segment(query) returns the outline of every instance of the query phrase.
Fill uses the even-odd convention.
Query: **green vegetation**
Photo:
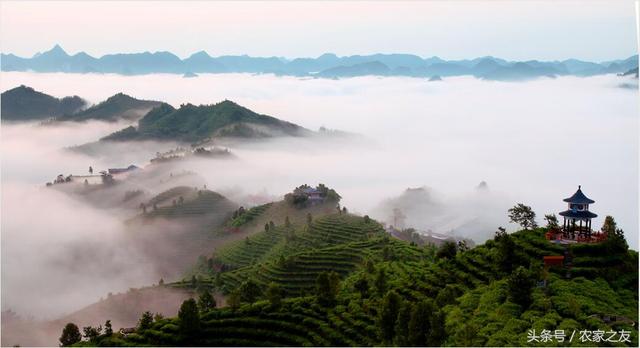
[[[336,204],[340,201],[341,197],[335,190],[329,188],[323,184],[319,184],[315,189],[306,184],[296,187],[292,192],[285,194],[285,201],[289,204],[298,208],[305,208],[320,202],[324,202]],[[319,199],[313,200],[314,198],[309,194],[317,194]]]
[[[185,200],[183,195],[173,199],[171,205],[163,206],[157,206],[152,210],[143,215],[150,218],[160,217],[167,218],[174,218],[195,217],[207,215],[225,215],[234,209],[234,204],[223,196],[215,192],[206,190],[201,190],[191,200]],[[164,197],[164,193],[153,198],[152,201],[155,201]],[[193,188],[189,191],[195,191]]]
[[[76,343],[80,342],[82,338],[78,326],[73,323],[68,323],[64,328],[61,336],[59,340],[62,346],[69,346]]]
[[[257,217],[264,213],[272,204],[272,203],[265,204],[250,208],[249,210],[245,210],[244,207],[240,207],[234,214],[231,221],[227,224],[233,227],[240,227],[252,221]]]
[[[500,228],[492,240],[470,249],[463,244],[445,243],[439,250],[431,245],[421,246],[391,238],[376,221],[341,212],[307,219],[304,209],[298,218],[267,224],[261,232],[228,245],[200,262],[191,282],[174,283],[170,286],[220,291],[226,295],[226,306],[221,308],[184,302],[178,318],[159,318],[144,329],[117,338],[124,345],[288,346],[370,346],[391,345],[414,346],[503,346],[554,345],[558,343],[527,343],[528,330],[567,330],[567,338],[573,330],[625,330],[630,333],[630,341],[622,345],[638,346],[638,329],[633,325],[638,319],[638,253],[627,249],[622,231],[614,227],[616,237],[599,244],[558,245],[545,239],[546,228],[527,229],[511,234]],[[543,269],[542,256],[567,254],[567,264]],[[576,339],[569,345],[584,345]],[[281,203],[274,203],[263,215]],[[102,346],[99,338],[92,343]]]
[[[510,222],[516,223],[522,226],[524,229],[535,228],[537,227],[537,223],[535,221],[536,214],[535,213],[530,206],[525,205],[521,203],[519,203],[512,208],[508,210]]]
[[[155,107],[162,103],[155,101],[139,100],[122,93],[118,93],[110,97],[106,100],[85,110],[75,113],[68,113],[56,118],[57,121],[77,121],[98,120],[114,122],[120,119],[135,119],[141,117]]]
[[[186,104],[177,109],[168,104],[164,103],[147,113],[138,123],[138,128],[129,127],[101,139],[118,141],[153,139],[158,140],[172,140],[190,142],[198,142],[215,136],[252,138],[276,136],[280,135],[297,136],[303,135],[308,131],[300,126],[268,116],[258,114],[233,102],[226,100],[217,104],[196,106],[191,104]]]
[[[23,121],[42,119],[46,119],[76,112],[86,106],[86,101],[77,96],[69,97],[65,97],[61,99],[36,91],[32,88],[23,85],[6,91],[1,94],[1,101],[0,105],[1,109],[2,120]]]
[[[169,202],[173,199],[177,198],[181,196],[185,198],[194,193],[195,189],[187,186],[177,186],[162,192],[149,200],[147,206],[151,206],[156,205],[165,204]]]

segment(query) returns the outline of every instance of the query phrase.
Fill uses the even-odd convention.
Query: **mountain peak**
[[[206,51],[202,50],[192,54],[188,59],[199,58],[211,58],[211,57]]]
[[[131,100],[136,99],[128,95],[121,92],[118,93],[108,98],[106,101],[127,100]]]
[[[68,56],[68,55],[64,49],[58,44],[56,44],[51,50],[44,52],[41,56],[47,55],[48,56]]]

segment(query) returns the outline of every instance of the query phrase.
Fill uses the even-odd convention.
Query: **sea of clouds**
[[[183,165],[206,179],[209,188],[221,192],[259,193],[281,196],[297,185],[323,183],[336,189],[343,197],[342,204],[352,211],[387,220],[390,214],[379,210],[381,203],[411,187],[428,186],[437,209],[414,212],[408,221],[420,228],[437,232],[467,232],[469,222],[479,221],[474,237],[482,241],[500,226],[516,229],[508,220],[506,210],[519,201],[532,206],[542,224],[542,215],[567,209],[562,199],[572,195],[580,184],[586,194],[597,202],[591,207],[599,216],[592,225],[599,226],[606,215],[613,215],[634,249],[638,249],[638,90],[619,87],[634,81],[616,76],[546,78],[525,82],[484,81],[469,77],[446,78],[440,82],[398,77],[361,77],[338,80],[239,74],[204,74],[192,79],[174,75],[47,74],[2,72],[1,91],[23,84],[57,97],[77,94],[95,104],[120,91],[140,99],[163,100],[177,107],[183,103],[208,104],[230,99],[261,114],[267,114],[315,130],[322,126],[360,134],[358,140],[327,138],[319,140],[283,139],[234,146],[230,149],[239,159],[230,161],[192,161]],[[139,268],[119,242],[122,217],[81,204],[63,194],[42,189],[43,184],[61,174],[84,172],[91,163],[96,169],[146,164],[156,149],[131,146],[126,158],[112,155],[98,158],[62,150],[66,147],[93,141],[125,125],[94,122],[81,125],[42,127],[37,124],[2,125],[2,310],[9,308],[28,314],[43,313],[53,317],[90,303],[110,291],[117,291],[156,280],[143,263]],[[72,252],[75,246],[93,245],[102,241],[107,251],[94,255],[106,269],[83,268],[86,255]],[[476,187],[482,181],[488,182],[489,191],[479,196]]]

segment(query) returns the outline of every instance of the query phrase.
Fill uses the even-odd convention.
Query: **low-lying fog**
[[[364,77],[336,80],[234,74],[206,75],[188,79],[173,75],[149,75],[141,76],[10,73],[3,72],[2,91],[23,84],[58,97],[77,94],[95,103],[121,91],[137,98],[164,100],[178,107],[181,103],[214,103],[228,98],[259,113],[271,115],[317,131],[320,126],[357,133],[365,137],[357,141],[284,139],[230,147],[238,160],[186,162],[183,168],[195,171],[207,181],[209,188],[241,201],[241,194],[265,193],[280,196],[301,183],[325,183],[343,195],[342,204],[353,211],[390,221],[390,213],[382,208],[408,188],[428,186],[428,202],[416,202],[421,209],[406,212],[407,224],[435,231],[471,235],[482,242],[499,226],[509,226],[506,210],[518,201],[533,206],[542,225],[542,215],[566,209],[562,199],[572,195],[580,184],[587,195],[596,201],[591,210],[600,215],[592,225],[599,227],[605,215],[613,215],[635,250],[638,242],[638,106],[636,90],[618,87],[628,79],[611,75],[587,78],[567,77],[513,83],[484,81],[468,77],[445,78],[443,82],[428,82],[424,79]],[[137,263],[118,241],[122,217],[84,205],[61,194],[48,192],[40,187],[60,173],[84,173],[90,164],[99,170],[114,166],[145,165],[155,149],[131,146],[124,159],[114,155],[97,159],[60,150],[64,147],[92,141],[122,125],[91,123],[78,126],[39,127],[32,125],[2,125],[2,306],[24,314],[54,316],[72,311],[107,294],[158,280],[148,275],[145,263],[135,267],[120,267]],[[105,253],[97,255],[104,268],[96,268],[74,251],[81,245],[102,241]],[[480,181],[486,181],[490,190],[475,190]],[[159,145],[159,152],[171,147]]]

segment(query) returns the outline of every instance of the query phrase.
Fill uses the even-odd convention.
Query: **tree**
[[[216,301],[215,299],[208,290],[205,289],[200,292],[198,300],[198,305],[201,312],[205,313],[212,310],[216,308]]]
[[[402,305],[402,298],[394,291],[392,290],[387,292],[383,299],[381,308],[379,312],[378,324],[381,336],[385,343],[390,343],[393,341],[395,330],[395,326],[399,311]]]
[[[357,280],[354,284],[354,289],[360,293],[361,298],[366,298],[368,297],[369,289],[369,283],[367,279],[363,277]]]
[[[458,297],[462,295],[463,291],[460,289],[460,285],[456,284],[448,284],[439,291],[435,299],[435,300],[440,306],[444,306],[448,304],[452,304],[456,303]]]
[[[383,267],[379,268],[374,281],[374,284],[377,291],[380,295],[384,294],[387,288],[387,284],[386,273]]]
[[[285,218],[285,226],[286,228],[290,228],[291,227],[291,223],[289,218],[287,215]]]
[[[82,337],[80,333],[79,329],[77,325],[73,323],[67,323],[63,329],[61,336],[59,340],[62,346],[68,346],[72,345],[81,341]]]
[[[524,229],[535,228],[537,227],[535,220],[536,215],[530,207],[520,203],[508,210],[508,217],[510,218],[510,222],[516,223],[522,226]]]
[[[427,340],[430,329],[430,312],[435,309],[432,302],[428,301],[420,301],[412,308],[408,327],[409,335],[408,340],[411,346],[427,346]]]
[[[251,303],[256,302],[257,298],[261,296],[262,292],[258,284],[252,279],[248,279],[241,284],[239,288],[241,301]]]
[[[153,317],[151,312],[147,311],[145,311],[142,315],[138,322],[138,327],[137,325],[138,330],[145,330],[150,328],[152,323],[153,323]]]
[[[93,342],[100,334],[102,330],[102,326],[96,327],[88,326],[83,328],[83,335],[88,341]]]
[[[318,299],[319,303],[324,306],[331,306],[335,304],[335,297],[336,297],[339,285],[339,278],[338,274],[332,271],[331,273],[325,271],[319,274],[316,280],[316,292]]]
[[[333,189],[328,189],[327,194],[326,192],[325,200],[329,202],[338,202],[340,201],[342,197]]]
[[[389,261],[394,260],[395,256],[393,251],[388,244],[383,247],[382,254],[382,256],[384,261]]]
[[[366,224],[370,223],[371,219],[370,218],[368,215],[364,215],[363,220],[364,218],[364,223]]]
[[[468,241],[463,239],[463,240],[458,241],[457,246],[457,251],[462,252],[468,251],[470,249]]]
[[[547,223],[546,229],[558,229],[559,227],[558,219],[557,218],[555,214],[546,214],[544,217],[544,218]]]
[[[623,229],[618,229],[615,220],[612,216],[606,216],[605,220],[601,229],[602,233],[604,233],[607,237],[604,245],[606,249],[609,254],[626,254],[628,250],[628,245],[625,238]]]
[[[236,310],[240,307],[241,301],[241,297],[238,288],[230,293],[227,299],[227,303],[231,309],[235,311]]]
[[[196,301],[192,298],[184,301],[182,304],[178,313],[178,318],[180,322],[179,327],[182,334],[189,335],[196,333],[200,330],[200,320],[198,308]]]
[[[367,258],[365,262],[365,268],[367,273],[372,274],[375,272],[375,266],[373,261],[369,258]]]
[[[601,232],[608,235],[614,235],[617,228],[617,225],[614,218],[613,217],[608,215],[609,216],[606,216],[602,227],[601,228]]]
[[[436,254],[436,257],[439,258],[454,259],[457,253],[457,245],[454,241],[448,240],[447,240],[440,246]]]
[[[104,334],[107,336],[111,336],[113,334],[113,330],[111,322],[111,320],[106,320],[105,325],[105,330]]]
[[[505,271],[507,273],[511,273],[515,262],[517,261],[515,252],[516,246],[511,235],[509,235],[503,227],[499,227],[494,236],[494,241],[497,247],[496,260],[501,270]]]
[[[528,308],[532,301],[532,289],[535,284],[535,281],[529,271],[521,265],[509,276],[507,282],[509,294],[509,299],[513,302],[522,306],[523,311]]]
[[[395,346],[405,347],[410,345],[409,336],[409,326],[408,326],[411,316],[411,307],[410,303],[404,302],[399,312],[396,320],[395,329]]]
[[[273,308],[280,308],[282,299],[283,295],[283,291],[281,287],[277,284],[273,282],[271,282],[267,288],[265,295],[268,300]]]

